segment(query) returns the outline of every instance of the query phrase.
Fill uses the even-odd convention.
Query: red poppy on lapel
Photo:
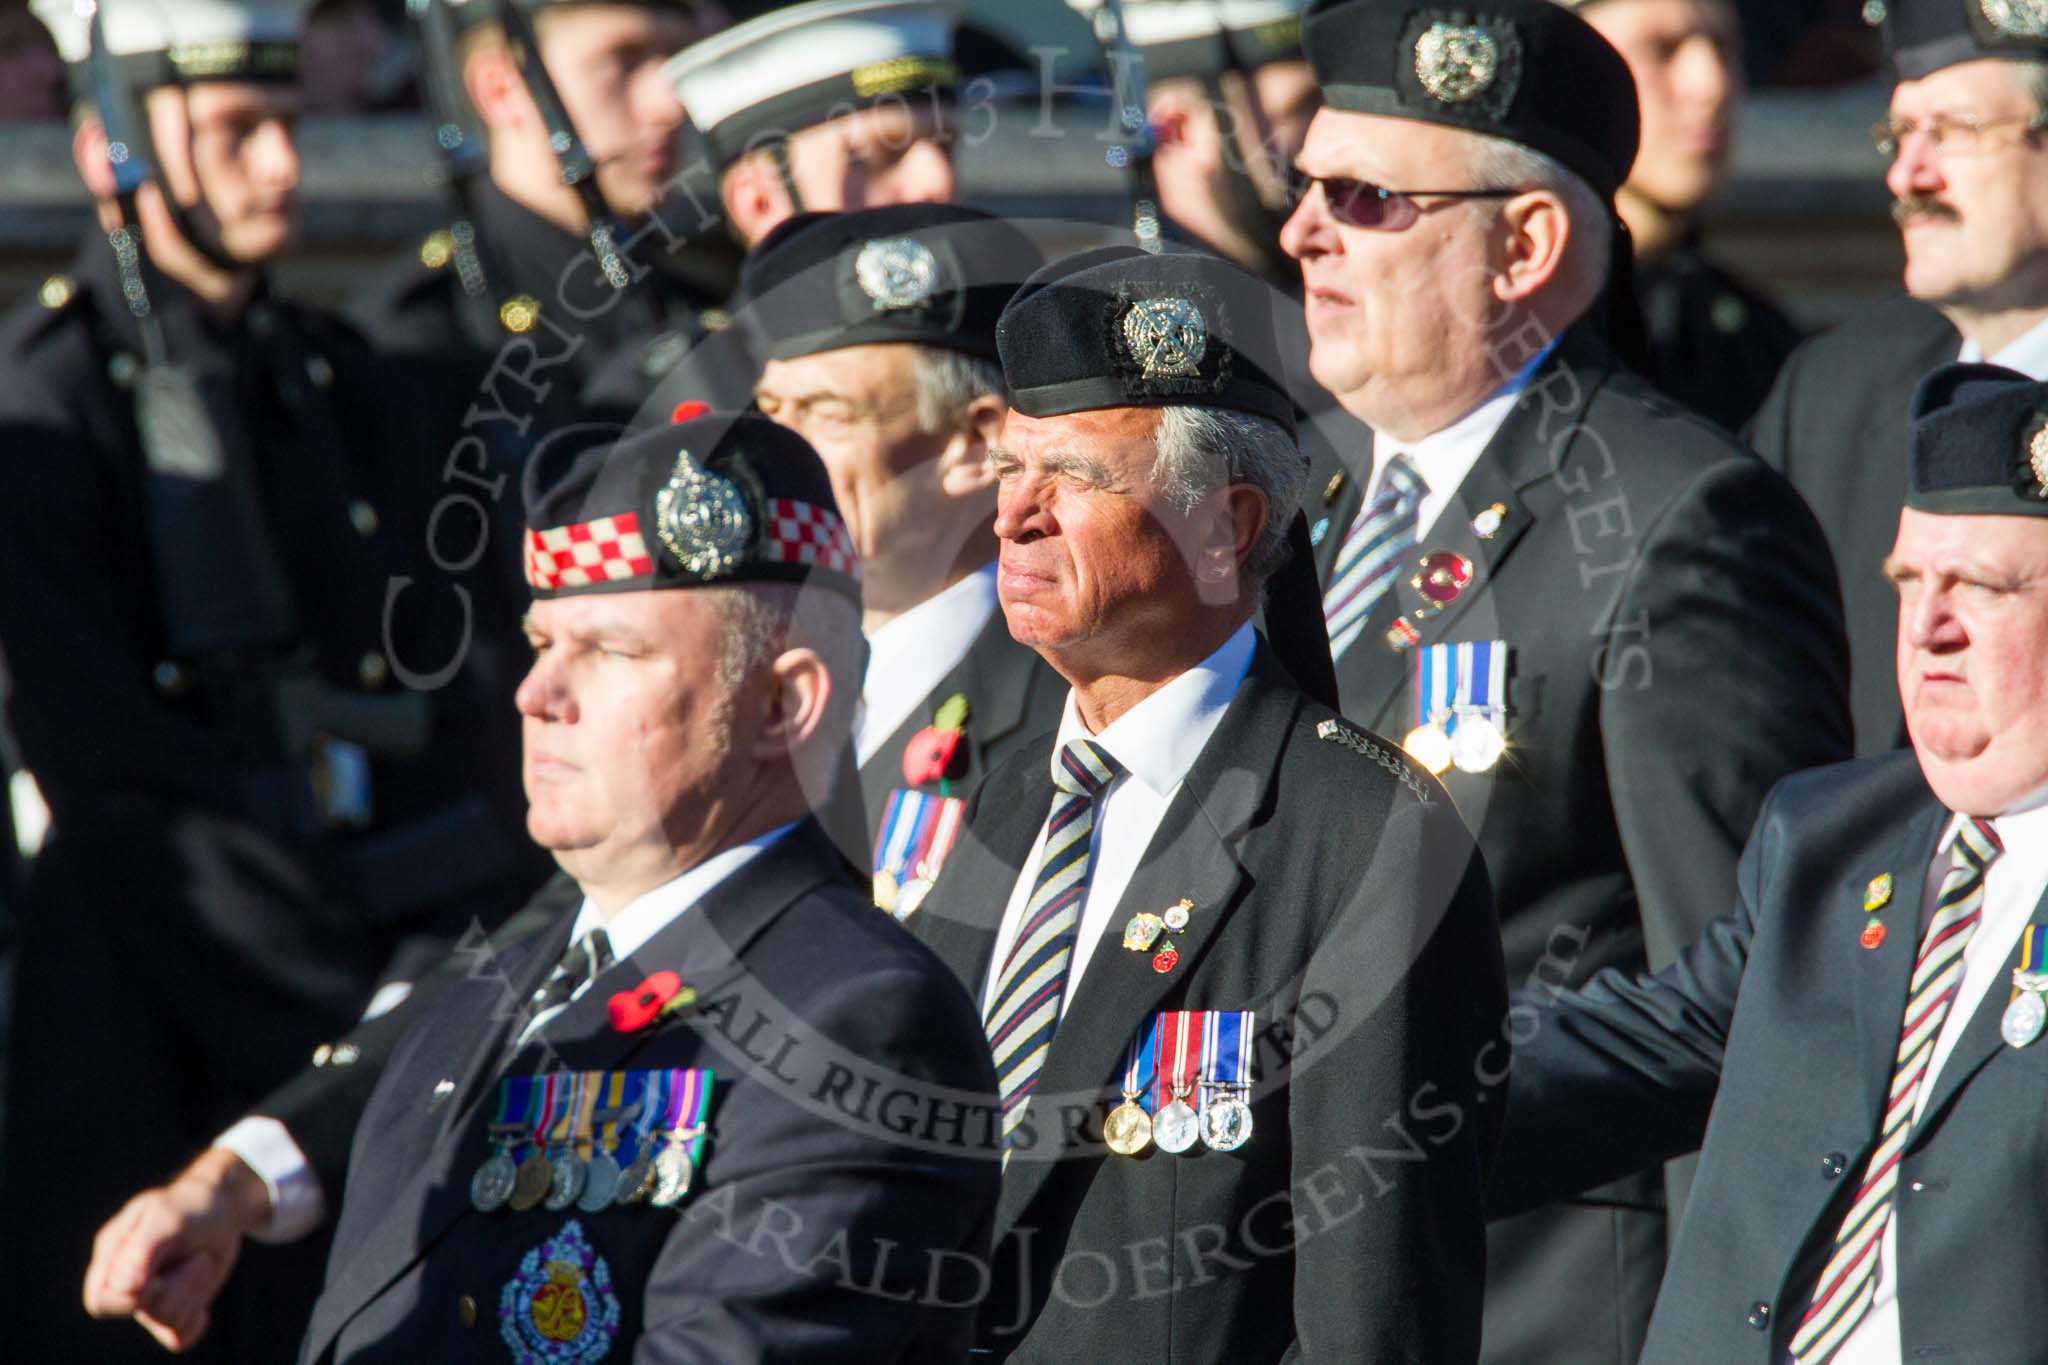
[[[613,994],[608,1001],[608,1014],[612,1030],[625,1034],[635,1033],[662,1019],[678,1013],[694,1004],[697,998],[694,989],[684,986],[676,971],[664,970],[650,975],[638,987]]]

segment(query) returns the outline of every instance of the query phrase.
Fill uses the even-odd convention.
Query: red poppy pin
[[[947,794],[948,779],[959,775],[958,762],[963,754],[964,726],[969,713],[969,705],[964,695],[955,693],[941,705],[932,724],[916,734],[904,749],[902,768],[905,781],[911,788],[935,782],[941,783],[941,795]]]
[[[697,997],[695,990],[683,984],[678,974],[670,969],[651,974],[636,988],[612,994],[608,1002],[609,1021],[614,1031],[629,1034],[641,1031],[659,1020],[674,1016],[693,1006]]]

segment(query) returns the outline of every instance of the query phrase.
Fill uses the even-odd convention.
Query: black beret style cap
[[[1043,255],[1025,235],[1002,220],[977,210],[942,204],[900,204],[844,213],[805,213],[780,224],[745,258],[735,305],[766,359],[789,359],[850,346],[894,342],[942,347],[996,362],[995,324],[1020,283],[1043,264]]]
[[[803,437],[756,413],[712,412],[701,402],[679,406],[676,424],[602,444],[551,443],[530,457],[523,482],[527,514],[526,577],[536,599],[606,592],[688,588],[751,582],[809,583],[859,598],[858,561],[821,460]]]
[[[1275,336],[1270,287],[1235,263],[1196,253],[1149,254],[1132,247],[1111,245],[1057,259],[1026,280],[1002,314],[995,333],[1014,408],[1028,416],[1045,417],[1097,409],[1124,407],[1210,406],[1268,418],[1295,433],[1295,407],[1286,387]]]
[[[1949,66],[1981,58],[2048,59],[2048,9],[2036,0],[1890,0],[1881,6],[1886,45],[1899,80],[1918,80]]]
[[[1918,385],[1911,402],[1912,433],[1906,506],[1935,514],[2048,516],[2048,386],[2012,370],[1988,364],[1953,364],[1932,372]]]
[[[1479,5],[1417,4],[1404,0],[1317,0],[1304,23],[1304,48],[1329,106],[1339,110],[1422,120],[1503,138],[1553,157],[1609,198],[1626,180],[1638,150],[1640,117],[1634,81],[1621,55],[1581,17],[1551,0],[1495,0]]]

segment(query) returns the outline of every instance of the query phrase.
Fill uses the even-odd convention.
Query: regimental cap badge
[[[2001,33],[2014,38],[2048,38],[2048,0],[1979,0],[1979,6],[1986,20]]]
[[[1425,92],[1444,104],[1465,104],[1480,98],[1493,88],[1503,72],[1503,54],[1500,41],[1483,26],[1435,22],[1417,38],[1415,46],[1415,73]]]
[[[1145,380],[1197,378],[1208,346],[1209,334],[1207,323],[1194,301],[1186,297],[1166,296],[1132,301],[1123,315],[1122,328],[1124,341]]]
[[[700,465],[687,449],[679,451],[668,481],[656,492],[656,531],[662,543],[686,573],[701,581],[727,576],[741,560],[754,536],[754,521],[742,491],[736,483]]]
[[[855,280],[878,311],[907,309],[926,302],[938,289],[940,281],[939,263],[933,251],[922,242],[907,236],[868,241],[860,250],[855,261]]]
[[[2032,487],[2023,490],[2038,499],[2048,500],[2048,412],[2037,416],[2030,426],[2025,454],[2027,471],[2031,474]]]

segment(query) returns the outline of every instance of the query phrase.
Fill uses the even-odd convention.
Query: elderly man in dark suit
[[[856,560],[818,459],[799,437],[757,416],[703,413],[609,450],[587,451],[557,480],[538,464],[529,484],[532,669],[519,690],[531,832],[577,884],[580,906],[445,994],[393,1053],[359,1127],[326,1280],[301,1353],[305,1361],[520,1359],[939,1360],[965,1351],[974,1281],[953,1285],[954,1264],[972,1265],[987,1239],[996,1181],[987,1054],[968,999],[931,956],[865,900],[805,800],[842,751],[858,648]]]
[[[1305,44],[1327,94],[1297,162],[1306,189],[1282,239],[1302,264],[1313,374],[1373,434],[1315,475],[1325,606],[1346,713],[1395,735],[1442,778],[1477,838],[1494,885],[1510,977],[1583,980],[1604,966],[1660,967],[1725,908],[1742,836],[1777,777],[1849,754],[1844,647],[1835,580],[1818,527],[1791,488],[1721,430],[1665,400],[1616,353],[1628,321],[1613,198],[1636,152],[1637,103],[1626,62],[1579,16],[1546,0],[1512,0],[1475,21],[1463,8],[1342,0],[1310,11]],[[1490,1229],[1487,1359],[1632,1362],[1655,1295],[1666,1238],[1663,1180],[1647,1170],[1593,1197]]]
[[[2048,1090],[2048,1048],[2042,1047],[2048,910],[2048,387],[1991,366],[1954,366],[1933,374],[1917,392],[1909,490],[1885,573],[1898,592],[1897,680],[1914,749],[1788,778],[1770,795],[1743,858],[1735,908],[1657,976],[1606,972],[1583,990],[1523,1001],[1504,1158],[1496,1169],[1495,1201],[1503,1210],[1589,1185],[1704,1141],[1700,1171],[1651,1325],[1644,1362],[2037,1361],[2048,1357],[2048,1332],[2031,1304],[2048,1241],[2026,1195],[2048,1173],[2038,1139]]]
[[[1013,1360],[1243,1361],[1280,1359],[1472,1361],[1485,1256],[1473,1189],[1490,1160],[1496,1110],[1476,1060],[1500,1032],[1504,977],[1482,869],[1442,790],[1392,746],[1342,720],[1296,685],[1324,648],[1317,621],[1289,616],[1280,598],[1310,568],[1288,546],[1306,467],[1292,439],[1293,407],[1272,366],[1271,292],[1241,268],[1212,258],[1107,248],[1056,261],[1024,284],[997,328],[1013,402],[998,445],[998,590],[1007,626],[1072,684],[1060,728],[992,773],[973,798],[963,839],[912,925],[980,999],[1000,1086],[1005,1166],[991,1291],[977,1330],[983,1353]],[[1273,605],[1271,645],[1251,624],[1263,595]]]

